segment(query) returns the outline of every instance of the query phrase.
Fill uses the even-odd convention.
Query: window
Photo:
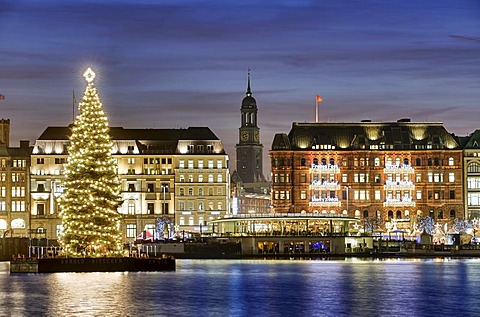
[[[199,196],[203,196],[204,194],[204,189],[203,188],[199,188],[198,190],[198,194]]]
[[[194,153],[194,145],[188,145],[187,148],[188,153]]]
[[[212,160],[208,160],[208,167],[209,169],[213,169],[214,163],[214,161]]]
[[[6,201],[0,201],[0,211],[6,211]]]
[[[223,167],[223,165],[222,160],[217,160],[217,167],[218,169],[222,169]]]
[[[135,214],[135,203],[133,202],[129,202],[128,205],[128,214],[132,215]]]
[[[455,210],[450,210],[450,218],[452,219],[456,218],[456,215]]]
[[[127,164],[135,164],[135,158],[127,158]]]
[[[126,227],[126,237],[129,238],[136,238],[137,236],[137,228],[136,224],[127,224]]]
[[[184,169],[185,167],[185,161],[184,160],[180,160],[179,163],[179,169]]]
[[[185,189],[184,188],[180,188],[179,190],[179,194],[180,196],[184,196],[185,194]]]
[[[135,184],[130,184],[132,183],[128,184],[128,191],[130,192],[134,192],[135,190]]]
[[[203,175],[201,174],[199,175],[198,176],[198,182],[201,182],[199,183],[203,182]]]
[[[218,174],[217,177],[217,182],[220,183],[223,181],[223,178],[221,174]]]
[[[437,219],[443,219],[443,211],[442,210],[438,210],[437,213]]]
[[[184,217],[180,217],[180,221],[179,221],[181,226],[185,225],[185,221]]]
[[[189,187],[191,188],[188,188],[188,194],[189,196],[193,196],[193,188]]]
[[[306,159],[305,158],[301,158],[300,165],[302,166],[306,166]]]
[[[452,157],[451,156],[448,160],[448,164],[449,166],[453,166],[454,164],[454,158]]]
[[[188,160],[188,169],[193,169],[194,167],[194,161],[192,160]]]
[[[55,164],[65,164],[66,162],[66,158],[55,158]]]
[[[363,212],[363,216],[364,218],[368,218],[369,214],[368,216],[368,210],[364,210]]]
[[[474,163],[469,164],[467,170],[469,171],[467,172],[474,173],[480,173],[480,164],[476,162],[472,162]]]
[[[394,211],[390,210],[388,212],[388,218],[391,218],[389,219],[393,218],[393,212]]]
[[[155,185],[154,183],[148,183],[147,186],[147,192],[152,192],[153,194]]]
[[[375,200],[381,200],[381,191],[379,190],[375,190]]]
[[[179,202],[179,209],[180,211],[184,211],[185,210],[185,206],[184,202]]]
[[[45,204],[38,204],[37,207],[37,215],[45,215]]]
[[[398,210],[396,212],[396,217],[397,219],[401,219],[402,217],[401,212],[402,211]]]
[[[416,164],[415,162],[416,166],[421,166],[421,162],[422,164],[421,159],[422,158],[416,158]]]
[[[193,175],[188,175],[188,182],[192,183],[194,180],[194,179]]]
[[[46,164],[44,162],[44,158],[37,158],[37,164]],[[5,160],[2,160],[2,164],[4,161]],[[4,168],[4,165],[3,166]]]
[[[451,199],[455,199],[455,191],[454,190],[450,190],[449,193],[449,198]]]
[[[128,153],[132,153],[134,150],[134,146],[127,146],[127,149]]]
[[[184,181],[185,183],[185,175],[180,175],[179,177],[179,181],[183,183]]]
[[[154,203],[147,203],[147,213],[150,214],[154,214]]]
[[[342,174],[342,182],[344,183],[348,182],[347,174]]]
[[[189,201],[188,204],[188,210],[191,211],[193,210],[194,206],[194,205],[193,201]]]
[[[199,202],[198,205],[198,209],[199,211],[203,211],[204,209],[204,202]]]
[[[374,166],[380,166],[380,157],[379,159],[378,157],[374,159]]]
[[[213,145],[207,145],[207,153],[213,153]]]
[[[204,168],[204,164],[203,160],[198,160],[198,167],[199,169],[203,169]]]
[[[449,173],[449,182],[454,182],[455,180],[455,174],[453,173]]]
[[[211,174],[209,174],[208,177],[208,181],[209,183],[213,183],[214,181],[214,176]]]
[[[197,145],[197,153],[203,153],[204,151],[204,146],[202,145]]]
[[[306,200],[307,198],[307,194],[306,190],[302,190],[300,193],[300,199],[302,200]]]
[[[223,206],[222,202],[217,202],[217,210],[222,210],[222,206]]]
[[[421,174],[416,174],[415,182],[416,181],[417,182],[421,182]]]
[[[421,200],[422,198],[422,192],[421,190],[417,190],[416,193],[416,198],[417,200]]]

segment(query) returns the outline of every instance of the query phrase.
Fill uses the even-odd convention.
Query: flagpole
[[[316,95],[315,99],[316,103],[315,110],[315,122],[318,123],[318,118],[319,120],[318,115],[318,99]]]

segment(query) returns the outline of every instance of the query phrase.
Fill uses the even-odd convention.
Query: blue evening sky
[[[275,133],[288,132],[293,121],[314,121],[315,94],[325,98],[320,107],[320,121],[359,121],[363,119],[378,121],[395,121],[401,118],[410,118],[414,121],[444,122],[450,132],[465,136],[480,127],[480,0],[351,0],[347,1],[321,0],[255,0],[228,1],[146,0],[115,1],[99,0],[56,1],[52,0],[0,0],[0,93],[7,97],[0,102],[0,117],[11,118],[11,138],[13,145],[20,139],[35,140],[47,126],[68,125],[72,119],[72,90],[81,98],[85,84],[82,75],[87,66],[93,66],[98,74],[97,86],[111,125],[132,128],[176,128],[192,126],[209,126],[223,142],[234,168],[235,150],[240,122],[240,105],[245,93],[248,66],[252,71],[252,88],[259,110],[259,123],[266,156]]]

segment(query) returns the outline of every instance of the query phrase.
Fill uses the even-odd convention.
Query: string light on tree
[[[59,239],[66,256],[120,256],[122,252],[122,243],[120,225],[121,219],[117,209],[122,203],[118,179],[115,173],[115,163],[111,154],[112,143],[109,133],[108,121],[103,111],[103,107],[94,84],[95,74],[89,67],[84,74],[87,84],[82,100],[79,104],[79,113],[76,117],[72,128],[68,150],[69,155],[66,167],[66,179],[64,185],[64,193],[59,197],[60,217],[62,219],[63,231]]]

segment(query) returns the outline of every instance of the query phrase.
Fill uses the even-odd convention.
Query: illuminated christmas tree
[[[66,256],[117,256],[122,254],[122,239],[120,227],[121,217],[116,208],[121,204],[120,187],[115,171],[115,163],[111,154],[112,142],[109,133],[108,122],[103,110],[102,104],[93,83],[96,74],[89,68],[84,75],[88,83],[83,98],[79,105],[79,113],[74,122],[70,139],[68,163],[66,165],[66,179],[64,183],[64,192],[59,199],[60,211],[60,216],[63,226],[63,231],[60,237],[60,242]]]

